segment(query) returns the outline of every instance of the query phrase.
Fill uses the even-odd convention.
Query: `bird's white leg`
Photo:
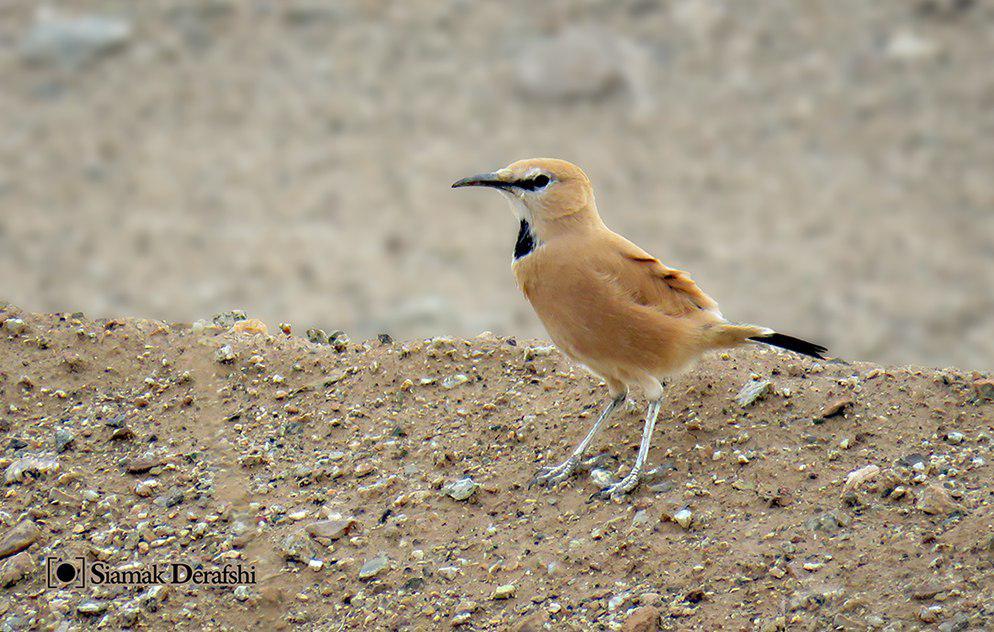
[[[569,458],[558,466],[542,468],[530,484],[542,484],[553,485],[563,482],[574,474],[583,456],[601,427],[615,409],[624,402],[627,396],[627,392],[622,392],[613,398],[601,414],[582,441],[578,444]]]
[[[661,394],[657,398],[650,401],[647,411],[644,428],[636,460],[630,472],[619,482],[604,489],[594,496],[602,497],[609,496],[614,500],[620,500],[626,494],[634,489],[639,485],[649,451],[655,424],[662,402]]]

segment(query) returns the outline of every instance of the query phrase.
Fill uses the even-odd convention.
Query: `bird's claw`
[[[624,501],[626,494],[615,489],[618,485],[611,485],[600,490],[594,493],[589,497],[588,501],[599,500],[611,500],[619,503]]]
[[[571,458],[557,466],[549,466],[541,468],[529,484],[529,488],[535,485],[553,487],[568,480],[575,473],[578,463],[578,459]]]
[[[624,502],[629,493],[637,487],[640,481],[639,477],[627,477],[616,483],[608,486],[591,495],[590,500],[611,500],[617,503]]]

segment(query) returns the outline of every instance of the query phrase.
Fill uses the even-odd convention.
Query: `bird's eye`
[[[515,184],[516,186],[529,191],[535,191],[544,187],[549,184],[551,180],[549,176],[542,174],[528,179],[518,180]]]

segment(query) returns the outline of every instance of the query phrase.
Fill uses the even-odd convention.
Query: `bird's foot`
[[[543,467],[536,475],[529,485],[529,487],[536,485],[536,484],[551,487],[557,485],[566,481],[575,474],[580,462],[580,458],[575,455],[570,457],[558,466],[550,467]]]
[[[610,485],[595,493],[591,496],[591,500],[596,499],[600,499],[605,500],[609,498],[616,502],[620,502],[624,501],[627,494],[637,488],[641,481],[641,472],[637,471],[633,471],[626,476],[620,481],[612,485]]]

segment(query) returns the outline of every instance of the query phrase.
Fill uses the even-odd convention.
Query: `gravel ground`
[[[617,476],[636,454],[642,402],[633,404],[604,430],[581,477],[555,491],[526,486],[536,469],[563,458],[604,403],[605,388],[542,342],[496,337],[360,342],[309,332],[319,343],[231,314],[190,326],[149,320],[91,320],[79,314],[38,315],[0,306],[0,491],[0,629],[277,629],[656,630],[980,630],[994,625],[994,442],[994,383],[988,375],[963,371],[817,363],[772,351],[750,349],[705,359],[695,370],[671,382],[650,459],[651,479],[624,504],[590,499],[599,482]],[[47,588],[43,558],[77,556],[123,571],[177,559],[205,569],[236,562],[255,567],[257,584],[232,589],[188,586]]]

